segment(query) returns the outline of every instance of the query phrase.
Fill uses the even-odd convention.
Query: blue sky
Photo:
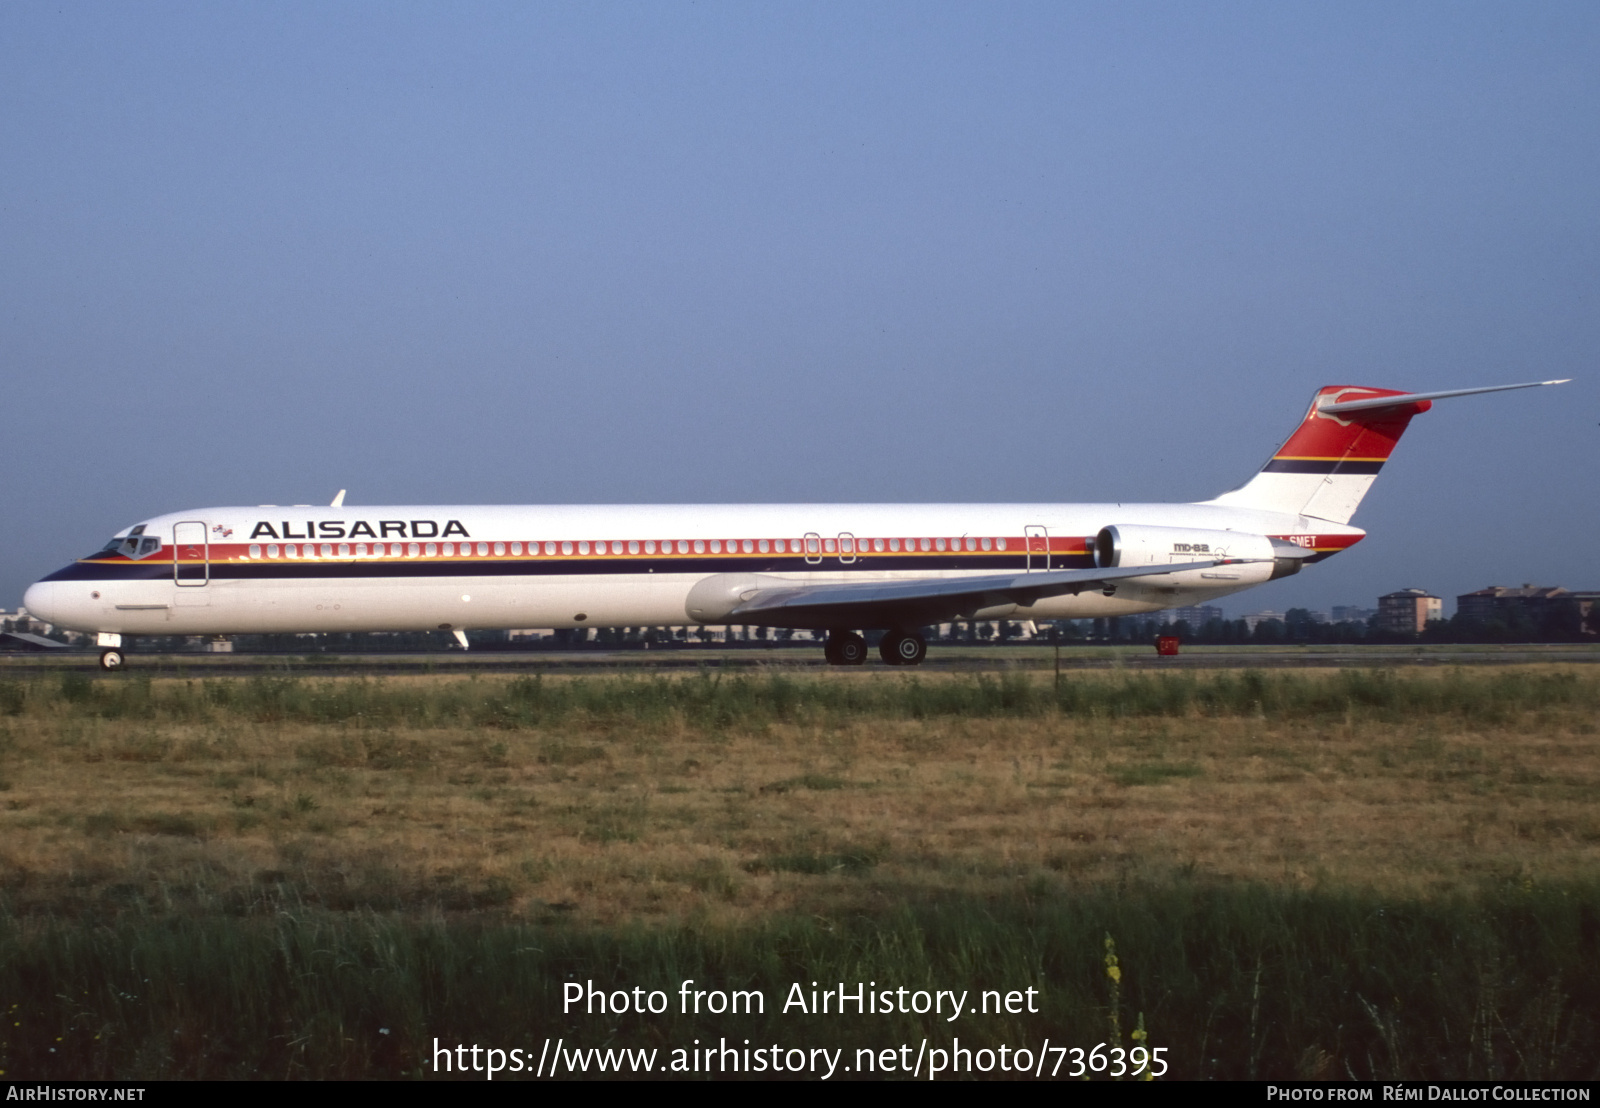
[[[145,515],[214,504],[323,502],[345,487],[351,503],[1194,500],[1231,488],[1257,469],[1323,383],[1430,389],[1573,376],[1563,388],[1445,402],[1417,421],[1354,521],[1372,535],[1351,554],[1227,602],[1232,611],[1355,603],[1413,584],[1447,596],[1492,583],[1600,588],[1596,450],[1600,437],[1600,8],[1591,3],[936,4],[13,3],[0,7],[0,373],[10,461],[0,497],[0,606],[15,607],[25,585]]]

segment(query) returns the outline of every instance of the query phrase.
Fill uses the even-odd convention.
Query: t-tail
[[[1326,386],[1318,390],[1301,424],[1250,482],[1207,503],[1311,517],[1347,525],[1413,417],[1430,409],[1434,400],[1466,395],[1565,383],[1561,380],[1422,393],[1356,386]]]

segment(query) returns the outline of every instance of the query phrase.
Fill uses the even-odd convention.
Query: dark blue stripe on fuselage
[[[487,560],[270,560],[211,564],[210,575],[213,579],[240,580],[348,579],[355,580],[407,578],[496,577],[536,579],[544,577],[662,573],[716,574],[741,572],[770,574],[843,573],[866,571],[1024,571],[1029,567],[1026,553],[998,554],[963,553],[940,556],[873,555],[842,564],[832,557],[819,564],[807,563],[803,557],[775,558],[716,557],[668,559],[591,557]],[[43,581],[94,581],[173,580],[172,563],[126,562],[76,562],[46,577]],[[1054,554],[1049,569],[1090,568],[1093,563],[1087,554]],[[197,563],[182,563],[184,570],[200,569]],[[1036,556],[1034,569],[1043,569],[1042,558]]]
[[[1302,474],[1377,475],[1384,463],[1380,461],[1360,460],[1274,459],[1264,468],[1264,472]]]

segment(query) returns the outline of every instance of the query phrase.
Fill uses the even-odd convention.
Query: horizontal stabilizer
[[[1316,410],[1328,414],[1339,414],[1357,411],[1372,411],[1439,399],[1478,394],[1568,383],[1570,379],[1555,380],[1465,389],[1437,391],[1424,393],[1408,393],[1334,403],[1319,404]]]

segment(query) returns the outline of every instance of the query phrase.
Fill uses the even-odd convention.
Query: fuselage
[[[809,505],[222,507],[165,514],[121,531],[104,547],[32,585],[24,601],[31,614],[62,627],[104,634],[212,634],[655,626],[703,622],[686,608],[692,588],[714,575],[749,574],[801,584],[829,581],[906,580],[1092,567],[1094,535],[1108,525],[1171,527],[1268,536],[1331,555],[1364,537],[1358,528],[1303,516],[1211,504],[843,504]],[[1096,590],[1044,598],[1003,613],[1006,619],[1067,619],[1126,615],[1209,601],[1268,580],[1271,563],[1223,567],[1125,583],[1108,596]],[[808,626],[781,616],[739,622]]]

